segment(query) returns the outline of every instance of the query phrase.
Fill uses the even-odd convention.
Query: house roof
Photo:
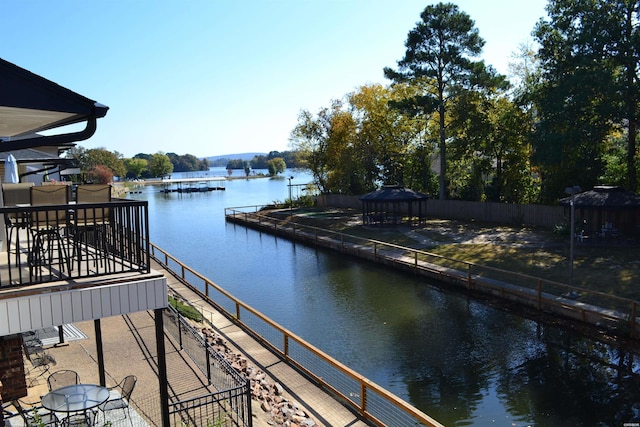
[[[430,197],[426,194],[399,186],[393,185],[395,186],[386,186],[360,197],[359,200],[364,201],[389,201],[402,202],[424,200],[426,200]]]
[[[63,145],[86,139],[95,132],[97,118],[105,117],[108,107],[76,93],[53,82],[0,58],[0,140],[0,151],[8,151],[47,145]],[[87,127],[83,131],[50,136],[37,135],[33,133],[81,122],[87,122]]]
[[[622,188],[613,186],[597,186],[592,190],[583,192],[575,195],[575,207],[618,208],[640,207],[640,195]],[[571,196],[559,200],[560,206],[570,206]]]

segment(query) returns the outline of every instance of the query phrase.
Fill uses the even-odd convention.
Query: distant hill
[[[221,159],[236,160],[238,159],[250,161],[256,156],[261,155],[266,155],[269,153],[257,152],[253,152],[255,153],[250,153],[230,154],[214,156],[206,157],[206,158],[210,163],[221,160]]]

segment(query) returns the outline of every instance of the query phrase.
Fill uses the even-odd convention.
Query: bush
[[[175,298],[169,296],[169,304],[179,312],[184,317],[197,322],[201,322],[203,319],[202,314],[198,310],[191,306],[175,299]]]

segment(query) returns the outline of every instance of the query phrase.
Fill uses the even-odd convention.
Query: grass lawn
[[[569,242],[545,229],[533,229],[443,220],[431,220],[418,228],[379,229],[362,227],[361,215],[357,211],[330,209],[326,210],[310,209],[294,210],[296,222],[359,237],[378,240],[425,251],[449,258],[502,269],[569,284]],[[574,285],[585,288],[640,301],[640,245],[618,245],[606,246],[601,243],[576,243],[574,247]]]

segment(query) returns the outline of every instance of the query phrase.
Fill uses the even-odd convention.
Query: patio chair
[[[50,366],[57,364],[54,358],[44,350],[41,340],[35,332],[31,331],[22,334],[23,342],[23,348],[25,355],[30,362],[33,368],[27,368],[25,373],[28,380],[28,386],[30,387],[34,386],[36,382],[50,372]]]
[[[59,425],[59,420],[55,413],[50,412],[39,406],[24,403],[17,400],[12,400],[13,405],[25,422],[25,426],[30,427],[57,426]]]
[[[74,248],[77,252],[80,265],[82,268],[82,254],[84,249],[88,256],[92,252],[95,259],[96,269],[103,256],[108,256],[109,252],[107,226],[109,225],[111,213],[109,208],[105,207],[83,207],[82,204],[90,203],[95,204],[107,203],[111,201],[111,185],[105,184],[92,184],[88,185],[79,185],[76,190],[76,206],[73,224],[74,242]],[[88,250],[90,245],[92,251]]]
[[[75,371],[69,370],[58,370],[60,371],[53,372],[47,379],[48,386],[50,391],[58,389],[66,386],[71,385],[79,384],[80,380],[79,376]]]
[[[9,206],[28,205],[31,203],[30,198],[30,188],[34,185],[31,181],[27,183],[3,183],[2,188],[4,205]],[[16,241],[15,245],[16,263],[18,263],[19,239],[19,234],[16,229],[28,227],[28,218],[18,213],[5,214],[5,225],[7,232],[8,252],[11,253],[11,243],[13,239],[13,234],[16,230]]]
[[[128,414],[130,422],[133,423],[130,416],[130,398],[137,381],[137,377],[133,375],[128,375],[115,386],[110,388],[109,389],[110,396],[106,402],[99,406],[99,409],[103,412],[106,421],[106,413],[114,410],[123,409],[124,417],[119,419],[126,419]]]
[[[34,239],[34,245],[29,258],[30,267],[43,266],[52,267],[55,261],[56,249],[58,266],[61,272],[66,266],[67,271],[71,271],[69,258],[67,254],[66,246],[60,231],[67,226],[68,209],[66,208],[37,211],[32,212],[29,225]],[[67,205],[69,200],[69,186],[65,185],[30,186],[30,202],[32,207],[47,205]]]

